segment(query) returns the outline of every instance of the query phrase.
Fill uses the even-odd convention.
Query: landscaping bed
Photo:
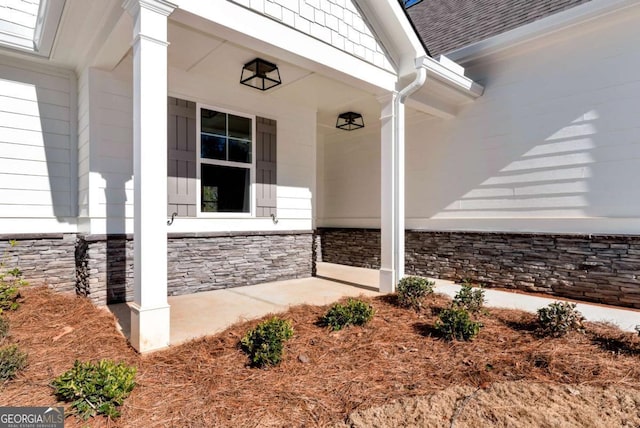
[[[113,422],[101,416],[88,421],[89,426],[231,426],[235,427],[292,426],[444,426],[580,426],[639,426],[640,418],[640,338],[607,325],[585,323],[586,333],[573,332],[563,337],[544,337],[538,333],[535,314],[490,308],[476,316],[483,326],[474,341],[444,341],[434,329],[439,311],[449,306],[452,299],[439,295],[428,296],[419,311],[397,307],[393,296],[361,299],[374,306],[374,318],[363,327],[351,326],[336,332],[318,324],[329,307],[297,306],[277,316],[291,322],[295,334],[286,342],[283,360],[279,365],[265,369],[252,368],[238,343],[248,330],[265,319],[236,324],[221,333],[140,358],[116,331],[113,316],[82,298],[57,294],[41,288],[25,288],[20,309],[4,312],[12,327],[6,341],[28,352],[28,366],[0,388],[0,406],[59,405],[50,386],[53,379],[73,366],[74,360],[114,359],[137,367],[136,386],[121,408],[121,417]],[[87,426],[87,422],[73,416],[67,419],[67,426]]]

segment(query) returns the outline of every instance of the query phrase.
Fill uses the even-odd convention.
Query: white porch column
[[[405,222],[404,205],[404,134],[399,128],[404,122],[404,105],[398,102],[399,93],[393,93],[378,99],[382,106],[381,117],[381,252],[380,291],[386,293],[394,292],[398,281],[404,274],[404,226]]]
[[[169,346],[170,330],[170,311],[167,299],[167,232],[166,227],[167,183],[167,18],[177,6],[163,0],[126,0],[123,6],[134,19],[133,45],[133,140],[134,154],[134,301],[131,307],[131,344],[138,351],[143,353]]]

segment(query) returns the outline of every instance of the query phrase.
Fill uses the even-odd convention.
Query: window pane
[[[252,143],[248,141],[237,140],[229,139],[229,161],[251,163],[251,155]]]
[[[213,159],[226,160],[226,143],[227,139],[223,137],[201,134],[201,158]]]
[[[252,136],[252,128],[251,119],[243,117],[236,116],[229,114],[229,137],[243,139],[247,140],[251,140]]]
[[[201,132],[211,133],[226,136],[226,114],[206,109],[201,109]]]
[[[213,165],[201,164],[201,212],[232,212],[236,213],[241,212],[246,213],[250,213],[250,170],[247,168],[241,168]]]

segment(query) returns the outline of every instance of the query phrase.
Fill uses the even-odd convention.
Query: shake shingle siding
[[[408,13],[417,30],[430,52],[434,57],[513,29],[540,19],[585,3],[591,0],[425,0],[408,9]]]

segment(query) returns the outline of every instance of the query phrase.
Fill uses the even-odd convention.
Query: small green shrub
[[[9,333],[10,325],[9,321],[5,318],[4,317],[0,317],[0,340],[3,339],[7,337]]]
[[[291,322],[274,317],[259,324],[253,329],[248,331],[241,340],[241,348],[250,357],[251,366],[256,367],[260,367],[273,366],[279,364],[282,359],[284,348],[284,342],[292,337],[294,332]]]
[[[346,304],[342,304],[338,303],[333,305],[322,318],[321,323],[334,331],[340,330],[350,325],[362,326],[371,320],[374,314],[374,310],[372,306],[362,301],[353,299],[349,299]]]
[[[17,373],[26,367],[27,363],[27,354],[19,349],[16,345],[11,345],[0,348],[0,381],[6,381],[14,378]]]
[[[477,336],[482,326],[482,324],[471,319],[468,311],[462,308],[452,307],[441,311],[439,315],[439,319],[436,323],[435,328],[446,340],[462,340],[466,341],[471,340]]]
[[[454,297],[453,302],[457,307],[465,309],[470,312],[475,313],[479,312],[482,308],[485,302],[484,295],[485,293],[483,289],[479,287],[474,289],[469,283],[464,282],[460,290]]]
[[[422,307],[422,302],[425,296],[433,293],[433,287],[435,283],[424,278],[415,276],[407,276],[400,280],[397,287],[397,294],[398,304],[402,307],[418,310]]]
[[[2,259],[0,262],[0,314],[5,310],[16,310],[19,306],[18,300],[20,297],[19,289],[23,286],[27,285],[27,283],[23,278],[21,270],[17,266],[10,269],[6,268],[8,253],[8,249],[5,249]],[[9,242],[10,248],[17,246],[17,241],[11,240]]]
[[[567,302],[554,302],[543,308],[538,309],[537,314],[542,333],[546,335],[558,337],[564,335],[570,331],[575,331],[584,332],[583,322],[584,318],[580,312],[576,310],[576,304]]]
[[[110,418],[117,418],[119,414],[118,408],[129,395],[135,386],[136,368],[109,360],[102,360],[97,363],[87,362],[81,362],[76,360],[73,368],[56,378],[52,383],[55,393],[58,398],[71,403],[71,407],[74,412],[85,420],[98,414],[102,414]]]

